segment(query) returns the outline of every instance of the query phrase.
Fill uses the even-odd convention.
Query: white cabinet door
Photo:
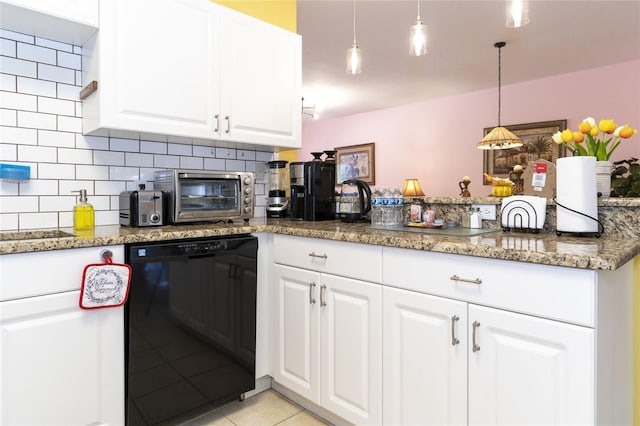
[[[466,335],[467,303],[389,287],[383,289],[383,381],[384,385],[383,402],[384,424],[393,425],[461,425],[467,423],[467,340]]]
[[[277,352],[274,376],[278,382],[297,393],[312,401],[319,401],[319,386],[318,379],[319,375],[318,354],[319,332],[318,316],[319,302],[318,294],[320,274],[296,268],[274,265],[274,278],[277,288],[277,296],[276,309],[277,315],[276,330]]]
[[[382,286],[326,274],[322,274],[320,294],[321,324],[321,405],[334,413],[355,424],[367,424],[380,425],[382,418]]]
[[[217,121],[214,115],[220,103],[220,76],[219,72],[220,36],[219,10],[206,1],[190,0],[140,0],[136,1],[114,0],[100,2],[100,31],[84,52],[87,59],[85,83],[98,79],[98,91],[85,99],[83,109],[83,132],[87,133],[102,128],[201,138],[213,139]]]
[[[516,424],[547,425],[586,425],[595,423],[595,346],[593,329],[469,304],[468,332],[469,336],[469,425],[512,425]],[[479,349],[473,353],[473,338]]]
[[[301,40],[299,36],[229,9],[223,9],[222,20],[223,31],[222,60],[222,86],[223,96],[221,137],[226,140],[292,147],[300,147],[301,107]]]
[[[12,425],[23,424],[58,425],[85,424],[110,424],[115,425],[124,423],[124,336],[123,307],[85,311],[78,307],[79,290],[63,293],[3,302],[0,305],[0,424]]]

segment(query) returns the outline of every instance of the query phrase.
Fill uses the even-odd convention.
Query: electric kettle
[[[366,182],[355,179],[344,181],[341,186],[341,191],[338,200],[338,204],[336,209],[338,218],[344,222],[362,222],[370,220],[368,214],[371,209],[371,190],[369,186]]]

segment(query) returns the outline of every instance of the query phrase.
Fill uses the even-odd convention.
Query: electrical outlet
[[[492,204],[472,204],[473,209],[474,208],[479,208],[481,217],[484,220],[496,220],[496,205]]]

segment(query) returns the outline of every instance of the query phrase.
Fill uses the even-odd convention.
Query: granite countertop
[[[631,260],[640,253],[640,238],[581,237],[542,232],[538,234],[499,230],[472,236],[453,236],[373,229],[368,223],[349,224],[336,221],[307,222],[303,221],[264,219],[257,218],[246,224],[206,224],[137,228],[122,227],[118,225],[97,226],[93,236],[81,237],[65,234],[73,230],[68,228],[14,233],[8,232],[0,233],[0,255],[131,243],[264,232],[385,246],[473,256],[565,267],[595,270],[614,270]]]

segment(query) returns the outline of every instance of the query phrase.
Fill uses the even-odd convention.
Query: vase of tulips
[[[551,138],[558,144],[564,144],[573,156],[591,156],[596,157],[596,173],[597,191],[603,196],[608,197],[610,192],[612,165],[609,158],[623,140],[631,137],[636,134],[638,130],[631,128],[627,123],[623,126],[618,126],[613,119],[602,119],[596,125],[596,120],[590,116],[581,122],[576,132],[568,129],[555,133]]]

